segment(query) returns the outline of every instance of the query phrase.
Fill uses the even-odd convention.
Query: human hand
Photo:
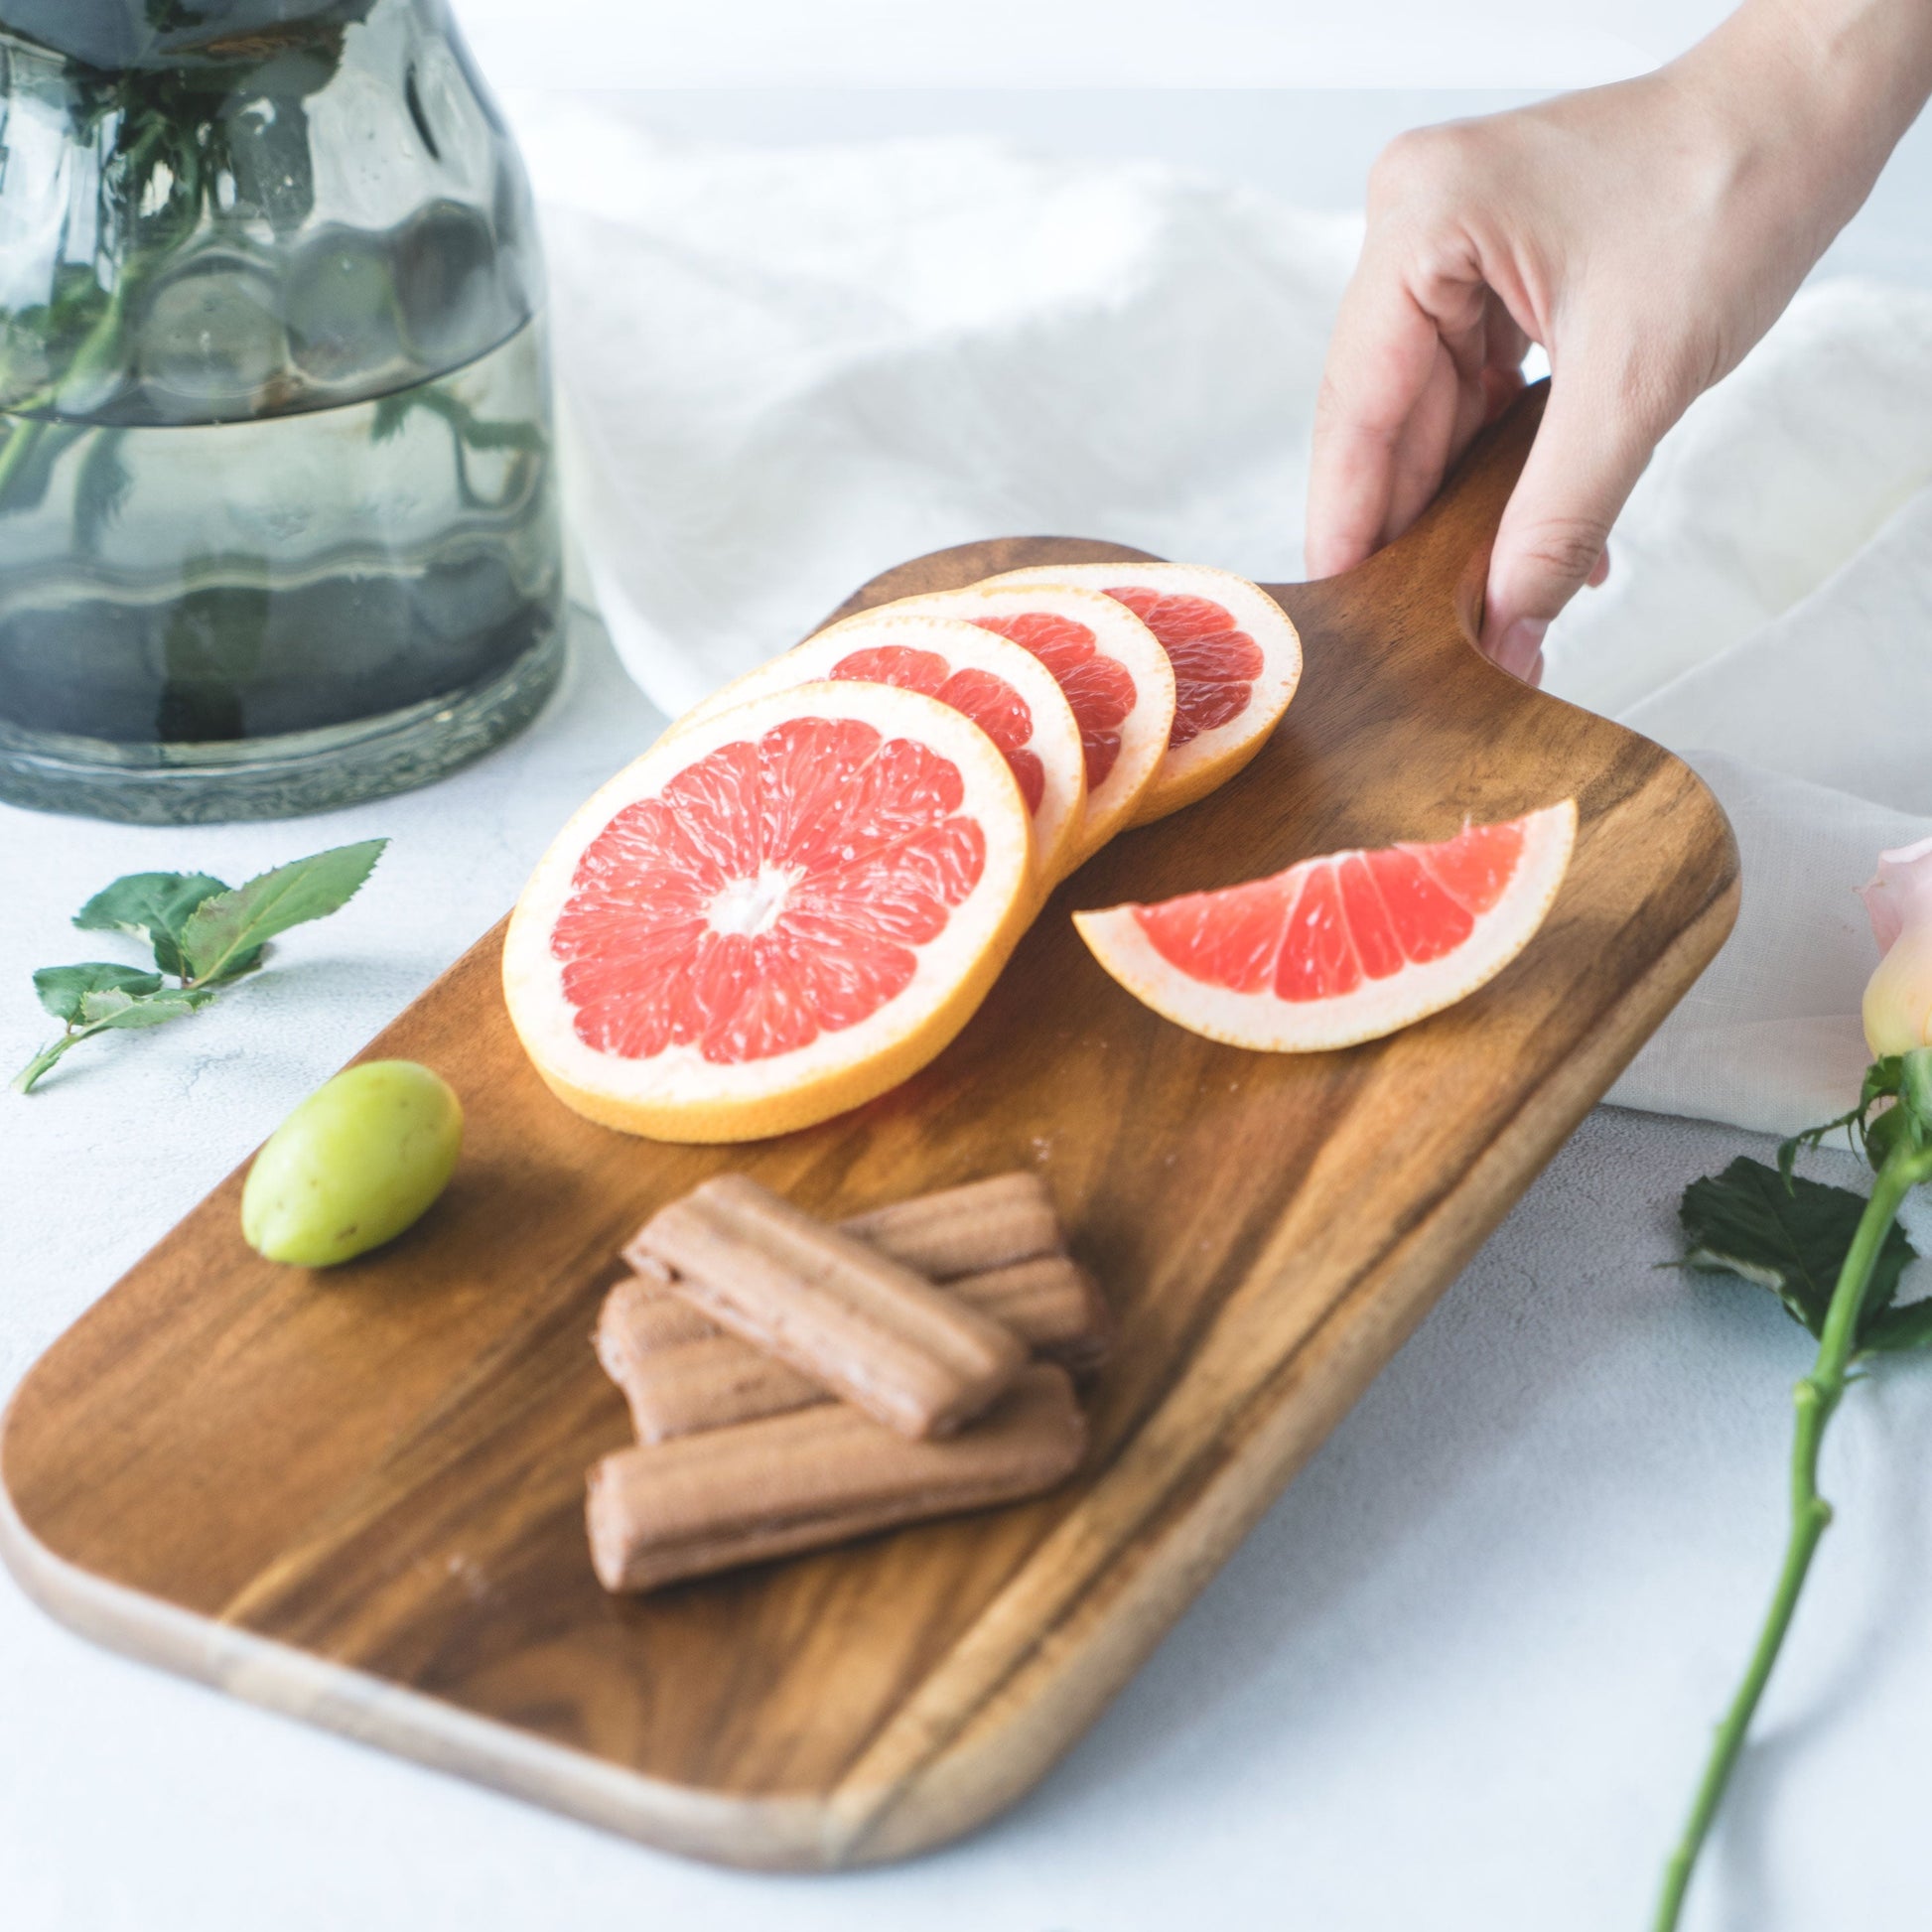
[[[1371,176],[1364,251],[1340,306],[1316,408],[1306,549],[1311,576],[1343,571],[1414,522],[1473,435],[1517,394],[1529,342],[1544,345],[1553,368],[1550,400],[1491,552],[1481,645],[1503,667],[1534,680],[1546,626],[1581,585],[1603,580],[1610,526],[1665,431],[1760,338],[1864,194],[1932,86],[1932,7],[1919,0],[1752,0],[1704,42],[1656,73],[1495,116],[1407,133],[1382,154]]]

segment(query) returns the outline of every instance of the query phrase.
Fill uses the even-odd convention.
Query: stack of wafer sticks
[[[606,1457],[589,1471],[587,1513],[594,1569],[607,1589],[631,1591],[832,1544],[886,1527],[1019,1499],[1057,1484],[1083,1455],[1087,1434],[1071,1377],[1096,1368],[1109,1340],[1108,1311],[1090,1279],[1066,1253],[1053,1203],[1036,1175],[1019,1172],[902,1201],[835,1225],[818,1220],[744,1175],[720,1175],[657,1212],[623,1250],[632,1273],[607,1296],[595,1339],[600,1360],[626,1397],[639,1443]]]

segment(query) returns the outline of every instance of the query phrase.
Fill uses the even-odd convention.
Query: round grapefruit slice
[[[837,629],[856,628],[893,613],[964,620],[1005,636],[1035,654],[1060,684],[1079,728],[1086,766],[1087,797],[1084,821],[1063,869],[1070,871],[1131,822],[1161,763],[1173,721],[1174,681],[1170,660],[1149,628],[1120,604],[1095,590],[1036,583],[1023,592],[987,585],[905,599],[844,621]]]
[[[1264,1050],[1299,1051],[1342,1046],[1384,1035],[1460,1000],[1498,973],[1528,943],[1551,907],[1571,857],[1577,822],[1575,802],[1566,801],[1505,823],[1468,827],[1449,841],[1333,853],[1303,862],[1279,874],[1223,890],[1072,915],[1082,937],[1109,974],[1161,1015],[1210,1038]]]
[[[1253,759],[1295,695],[1303,664],[1300,635],[1282,608],[1258,586],[1228,572],[1200,566],[1154,562],[1040,567],[988,580],[988,587],[1052,583],[1103,591],[1133,611],[1157,636],[1171,659],[1176,685],[1175,712],[1166,756],[1133,817],[1135,824],[1149,823],[1202,797],[1232,776]]]
[[[877,682],[922,692],[963,713],[988,734],[1007,759],[1033,820],[1035,876],[1042,892],[1065,871],[1084,816],[1086,789],[1080,733],[1059,686],[1040,660],[1008,639],[960,620],[866,614],[820,633],[741,677],[684,714],[673,729],[678,731],[758,695],[820,680]]]
[[[598,791],[572,818],[539,864],[514,911],[504,945],[503,980],[510,1018],[539,1074],[565,1103],[598,1122],[654,1138],[684,1141],[748,1140],[810,1125],[872,1098],[910,1075],[950,1041],[978,1005],[1033,910],[1031,821],[1008,762],[975,723],[926,694],[865,682],[819,682],[768,694],[666,737]]]

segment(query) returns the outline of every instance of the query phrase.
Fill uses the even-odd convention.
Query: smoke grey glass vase
[[[323,809],[423,783],[474,758],[529,721],[557,679],[563,652],[562,580],[539,262],[526,185],[512,143],[438,0],[0,0],[0,798],[147,823],[271,816]]]

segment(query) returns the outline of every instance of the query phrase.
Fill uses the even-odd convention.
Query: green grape
[[[242,1197],[242,1231],[249,1244],[269,1260],[321,1268],[345,1261],[397,1236],[424,1214],[444,1190],[459,1158],[464,1114],[455,1092],[435,1072],[413,1061],[389,1060],[358,1064],[335,1076],[296,1108],[262,1147],[247,1177]]]

